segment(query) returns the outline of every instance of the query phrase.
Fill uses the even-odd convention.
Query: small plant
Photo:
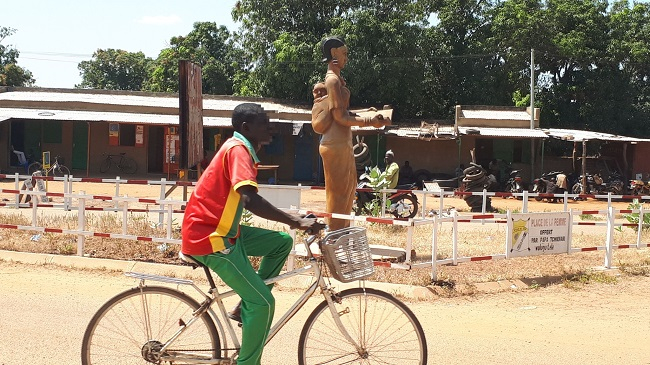
[[[639,219],[640,213],[629,213],[622,216],[629,222],[635,224],[639,224]],[[644,230],[647,230],[650,225],[650,213],[643,215],[643,222],[642,226]],[[642,206],[638,199],[634,199],[633,202],[628,205],[628,209],[633,209],[639,210]],[[638,225],[634,227],[629,227],[636,231],[638,229]]]
[[[377,192],[383,189],[387,189],[390,182],[386,178],[377,165],[367,172],[360,176],[360,179],[366,182],[366,187],[372,189]],[[363,208],[365,212],[369,215],[377,217],[381,215],[382,209],[381,204],[382,200],[378,192],[373,200],[366,202]],[[385,202],[385,208],[389,208],[392,203],[388,198]]]
[[[378,166],[375,166],[368,172],[362,175],[361,178],[367,180],[367,185],[371,188],[376,191],[384,189],[388,187],[390,182],[386,180],[386,176],[382,173]]]

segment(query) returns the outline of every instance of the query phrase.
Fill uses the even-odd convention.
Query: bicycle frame
[[[231,357],[228,353],[229,348],[227,337],[231,339],[236,350],[240,349],[240,343],[232,323],[228,318],[223,299],[233,296],[237,294],[233,289],[220,293],[215,285],[206,293],[191,280],[133,272],[127,272],[126,275],[140,280],[139,288],[145,287],[144,281],[146,280],[182,285],[190,285],[206,299],[201,304],[200,309],[193,313],[192,319],[179,329],[164,345],[160,351],[164,352],[185,331],[207,311],[213,319],[224,342],[223,351],[226,358],[197,360],[196,363],[207,364],[230,364]],[[343,325],[333,303],[334,292],[327,284],[322,274],[322,268],[323,262],[315,259],[309,247],[317,238],[313,236],[304,241],[311,264],[299,269],[295,269],[264,281],[267,284],[276,283],[299,275],[310,274],[317,278],[296,301],[270,329],[265,345],[267,345],[270,341],[307,302],[310,297],[314,294],[317,288],[321,288],[321,291],[327,302],[335,323],[348,342],[353,344],[357,350],[361,349],[360,344],[354,340]],[[212,308],[216,301],[222,319],[221,321]],[[204,268],[206,275],[211,275],[209,268]],[[182,359],[191,363],[193,359]],[[225,336],[226,330],[229,336]],[[213,360],[216,362],[204,362]]]

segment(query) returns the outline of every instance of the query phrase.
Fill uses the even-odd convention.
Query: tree
[[[213,22],[197,22],[187,36],[171,37],[169,48],[163,49],[154,63],[148,80],[145,87],[149,91],[178,92],[178,66],[180,60],[190,60],[202,66],[202,74],[203,92],[207,94],[228,95],[233,93],[233,82],[240,68],[239,63],[240,55],[234,45],[234,41],[225,26],[218,26]]]
[[[4,39],[14,34],[16,29],[5,27],[0,27],[0,85],[5,86],[32,86],[35,82],[30,71],[17,65],[17,60],[19,57],[19,51],[10,46],[6,46],[2,43]]]
[[[350,62],[344,74],[352,91],[352,106],[363,104],[399,104],[404,106],[403,111],[408,114],[422,114],[422,95],[419,89],[407,90],[402,86],[410,83],[414,85],[422,81],[421,50],[422,35],[425,28],[427,11],[419,0],[403,0],[328,2],[308,2],[293,0],[264,1],[258,0],[240,0],[233,12],[233,17],[242,23],[240,38],[246,53],[246,59],[251,61],[245,66],[251,71],[242,82],[236,84],[235,92],[246,94],[289,99],[300,102],[311,102],[311,86],[323,77],[325,71],[320,48],[320,41],[328,35],[343,36],[351,51]]]
[[[82,82],[78,85],[74,86],[78,88],[86,88],[116,90],[130,90],[137,91],[141,90],[148,77],[148,72],[152,59],[145,56],[143,52],[128,52],[124,50],[114,49],[99,49],[93,53],[92,60],[79,62],[78,68],[82,77]]]

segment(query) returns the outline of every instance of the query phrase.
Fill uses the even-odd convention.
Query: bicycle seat
[[[179,258],[184,262],[190,265],[194,270],[198,267],[200,267],[205,268],[206,266],[202,263],[198,261],[191,256],[189,255],[185,255],[181,252],[179,252]]]

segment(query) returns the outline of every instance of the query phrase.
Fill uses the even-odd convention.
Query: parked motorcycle
[[[602,195],[610,193],[614,195],[622,195],[625,191],[625,185],[620,174],[616,172],[613,172],[606,181],[598,174],[586,174],[586,186],[584,190],[586,194]],[[573,186],[572,191],[573,194],[581,194],[583,189],[583,178],[581,174],[578,180]],[[579,200],[581,198],[576,197],[575,200]]]
[[[566,186],[569,185],[567,176],[561,171],[553,171],[542,174],[541,178],[534,179],[532,186],[532,193],[563,194],[565,190],[562,185]],[[556,197],[546,198],[539,196],[535,196],[535,201],[541,201],[545,198],[548,202],[555,203],[560,199]]]
[[[643,180],[635,179],[634,180],[630,180],[629,189],[631,195],[635,195],[640,196],[650,195],[650,182],[644,182]]]
[[[418,212],[418,201],[417,196],[410,190],[416,190],[418,185],[414,184],[399,185],[396,187],[398,191],[387,196],[387,205],[384,212],[391,214],[396,218],[412,218],[416,216]],[[355,194],[355,201],[353,207],[355,214],[363,214],[372,215],[381,210],[382,194],[374,188],[370,182],[372,177],[366,173],[361,175],[360,180],[356,189],[365,189],[362,191],[357,190]]]
[[[520,170],[511,170],[509,176],[509,177],[505,184],[504,188],[504,192],[515,193],[522,193],[524,189],[523,186],[523,180],[519,174]],[[517,199],[523,199],[523,197],[517,197]]]

